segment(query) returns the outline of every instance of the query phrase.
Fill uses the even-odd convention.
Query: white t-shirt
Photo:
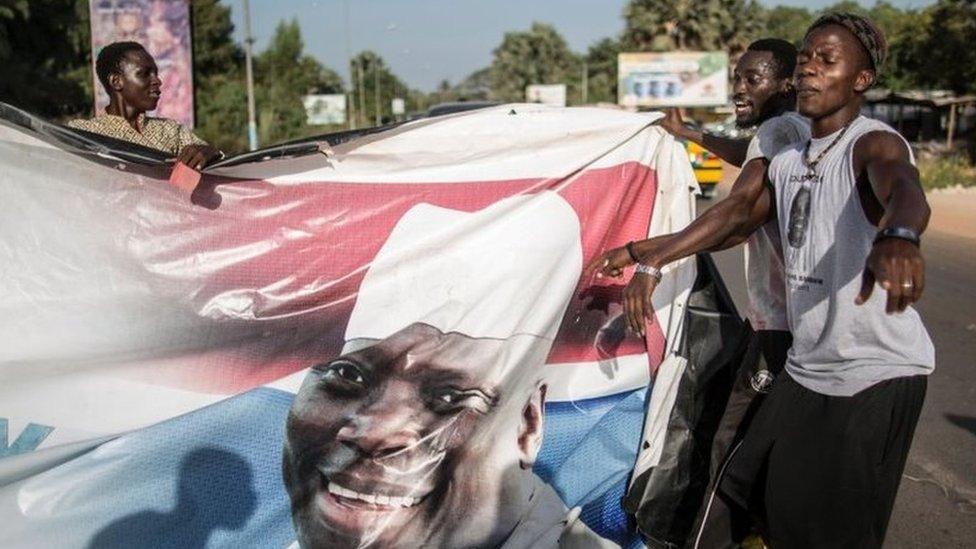
[[[749,300],[747,316],[754,330],[789,330],[786,306],[786,288],[783,257],[777,220],[771,220],[751,235],[747,241],[745,252],[746,283]],[[753,159],[764,158],[770,161],[781,151],[790,145],[799,142],[806,142],[810,137],[810,123],[806,118],[794,112],[789,112],[769,119],[760,125],[749,145],[744,165]]]

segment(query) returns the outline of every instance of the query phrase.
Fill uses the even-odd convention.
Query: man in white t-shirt
[[[764,39],[753,42],[735,66],[733,93],[737,127],[758,127],[754,137],[747,140],[725,139],[686,127],[677,110],[671,109],[661,123],[662,128],[675,136],[698,144],[732,164],[743,168],[728,197],[713,206],[680,232],[631,243],[624,247],[609,251],[596,258],[588,267],[600,276],[621,276],[625,266],[640,263],[624,293],[624,306],[630,328],[643,334],[645,322],[653,317],[652,294],[660,278],[660,269],[669,263],[700,252],[721,250],[742,243],[743,239],[732,233],[733,218],[740,214],[742,203],[752,203],[765,187],[767,167],[774,156],[789,145],[807,140],[810,135],[809,122],[794,111],[796,99],[793,80],[797,51],[791,43],[777,39]],[[712,446],[711,469],[714,476],[775,378],[782,370],[792,340],[787,322],[784,267],[778,227],[774,219],[746,239],[746,277],[749,300],[747,317],[754,332],[751,338]]]

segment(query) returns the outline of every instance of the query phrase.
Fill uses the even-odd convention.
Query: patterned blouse
[[[135,130],[124,117],[115,115],[105,114],[86,120],[75,120],[68,122],[68,126],[74,128],[130,142],[147,147],[169,153],[176,157],[185,146],[193,144],[207,144],[203,140],[175,120],[160,118],[148,117],[143,114],[139,117],[137,124],[142,131]]]

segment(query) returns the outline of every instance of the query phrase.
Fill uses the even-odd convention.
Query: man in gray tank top
[[[799,112],[811,119],[812,139],[778,153],[768,169],[775,191],[760,196],[743,231],[758,226],[772,210],[777,213],[787,281],[787,316],[794,339],[785,370],[760,408],[730,463],[720,488],[726,496],[757,513],[765,525],[765,535],[771,547],[881,547],[925,392],[927,375],[934,369],[934,348],[919,317],[910,305],[919,299],[924,286],[924,265],[918,242],[931,214],[907,143],[888,126],[859,115],[864,94],[874,83],[887,51],[884,36],[869,20],[856,15],[836,13],[823,16],[808,29],[796,68]]]

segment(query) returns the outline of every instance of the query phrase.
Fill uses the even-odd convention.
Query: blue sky
[[[432,91],[442,79],[455,83],[470,73],[490,64],[492,50],[499,45],[506,31],[527,29],[534,20],[553,24],[575,51],[582,52],[591,44],[604,37],[617,35],[623,28],[622,11],[627,0],[255,0],[251,0],[251,18],[256,51],[262,51],[281,19],[297,18],[301,26],[307,52],[346,78],[348,52],[353,53],[366,49],[376,50],[410,87]],[[238,40],[243,38],[242,0],[224,0],[224,4],[231,6]],[[763,1],[765,5],[795,5],[816,9],[836,2],[828,0],[789,0],[777,2]],[[903,7],[917,7],[930,4],[933,0],[892,0],[893,4]],[[872,5],[873,1],[861,1],[862,5]]]

